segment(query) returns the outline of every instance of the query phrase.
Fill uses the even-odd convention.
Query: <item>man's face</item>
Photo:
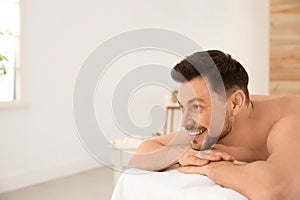
[[[192,148],[196,149],[200,149],[202,142],[200,141],[207,141],[207,135],[208,131],[211,139],[212,134],[214,138],[219,138],[223,137],[230,132],[231,128],[231,123],[228,116],[226,116],[224,126],[220,137],[220,133],[212,133],[207,130],[210,126],[212,114],[212,100],[211,95],[207,86],[204,80],[200,78],[195,78],[188,82],[182,84],[179,88],[178,97],[178,101],[182,111],[182,119],[181,124],[188,132],[191,140]],[[221,104],[220,100],[214,96],[214,106],[217,104]],[[224,123],[221,119],[219,123]],[[215,106],[213,110],[216,110]],[[220,125],[223,127],[223,124]]]

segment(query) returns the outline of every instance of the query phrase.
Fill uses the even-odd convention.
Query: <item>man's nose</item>
[[[189,114],[188,112],[182,112],[181,122],[181,126],[184,127],[184,128],[193,126],[194,122],[192,118]]]

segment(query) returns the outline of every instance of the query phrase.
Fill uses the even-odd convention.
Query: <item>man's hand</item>
[[[204,166],[190,166],[178,167],[178,171],[182,173],[189,174],[198,174],[207,176],[211,178],[211,176],[214,171],[219,165],[225,166],[237,166],[232,163],[233,162],[224,161],[221,161],[217,162],[211,162],[208,164]]]
[[[178,160],[180,166],[202,166],[206,165],[211,161],[222,161],[220,160],[228,161],[232,161],[232,163],[235,159],[234,157],[230,155],[225,152],[220,151],[215,149],[202,151],[198,151],[191,148],[188,148],[186,151]]]

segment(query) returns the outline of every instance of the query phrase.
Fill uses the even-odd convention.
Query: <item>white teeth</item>
[[[189,134],[193,136],[199,134],[201,132],[197,131],[195,132],[189,132]]]
[[[194,136],[198,134],[203,134],[201,133],[205,132],[205,129],[200,130],[202,131],[197,131],[189,132],[189,135]]]
[[[192,136],[193,136],[204,133],[205,131],[205,129],[200,130],[202,131],[192,131],[188,133]]]

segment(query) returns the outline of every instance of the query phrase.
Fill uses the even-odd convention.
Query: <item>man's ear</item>
[[[231,110],[233,115],[237,115],[240,111],[244,105],[246,101],[246,97],[244,92],[241,90],[235,90],[231,95],[229,99],[228,105],[230,110]]]

